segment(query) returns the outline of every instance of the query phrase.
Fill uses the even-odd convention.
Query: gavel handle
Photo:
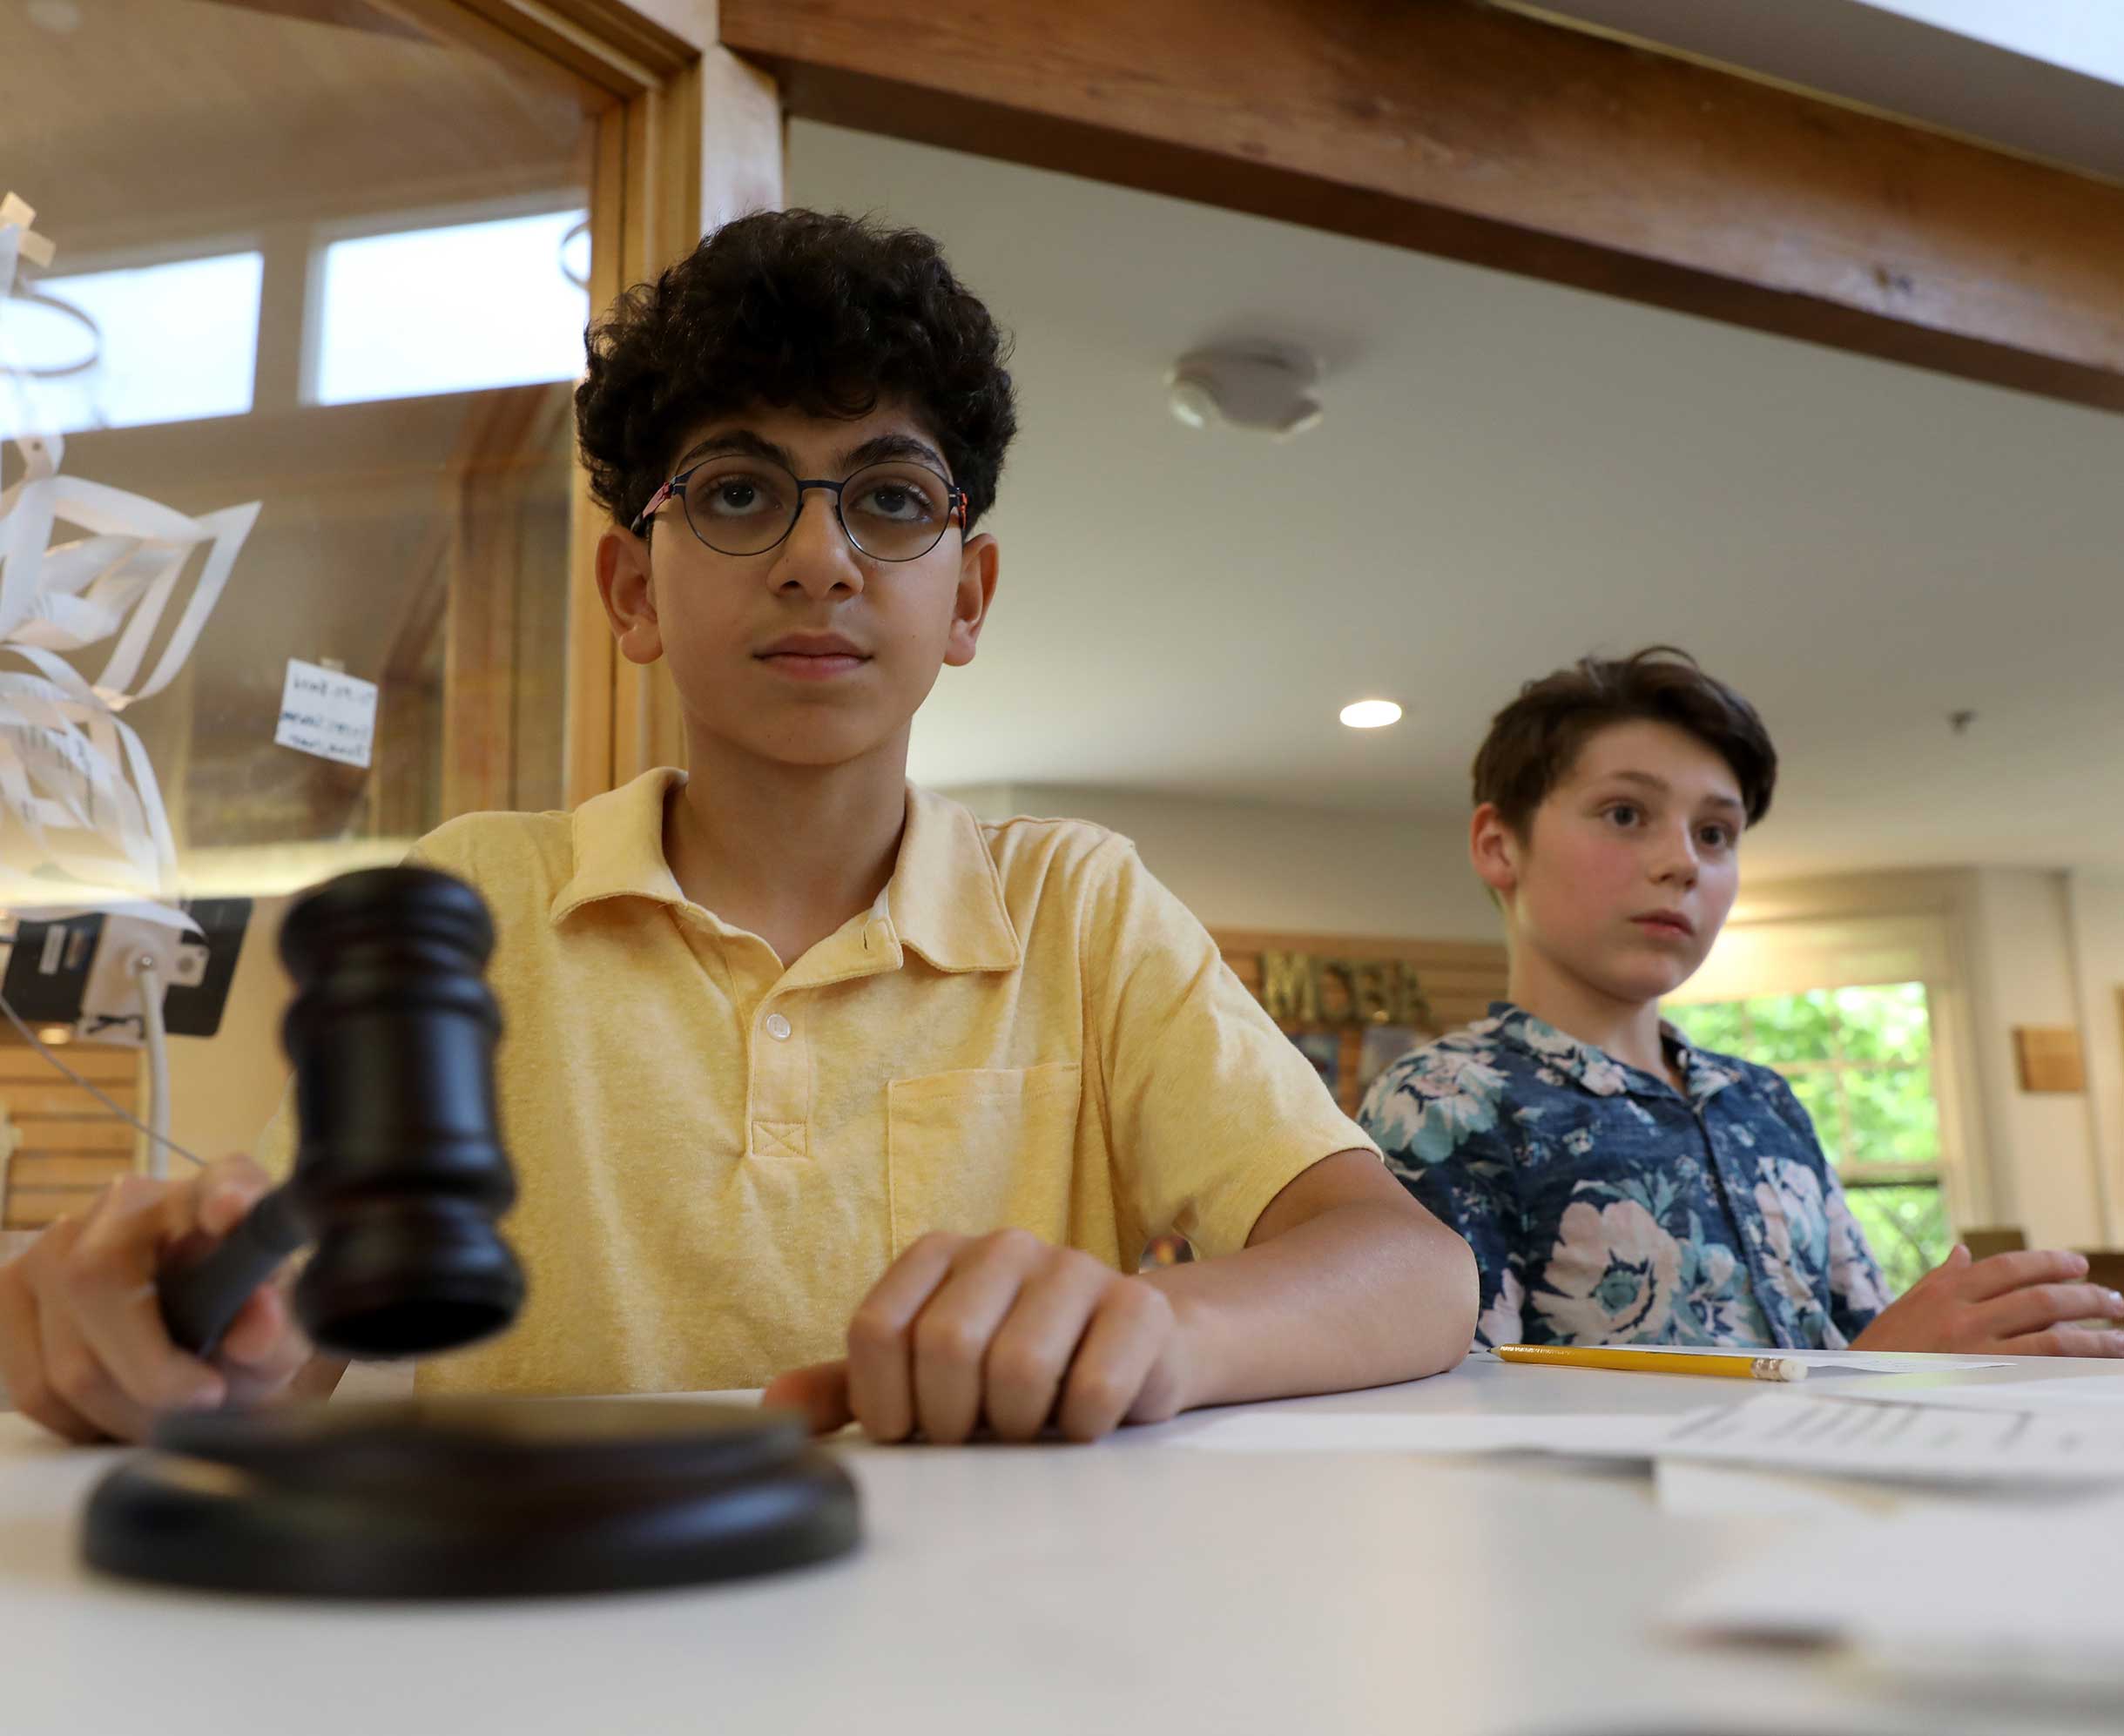
[[[163,1318],[173,1342],[198,1356],[212,1356],[225,1331],[253,1293],[306,1240],[302,1221],[287,1185],[266,1194],[205,1259],[188,1268],[165,1275],[157,1285]]]

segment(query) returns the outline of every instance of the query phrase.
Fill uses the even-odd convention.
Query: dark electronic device
[[[199,924],[207,959],[197,984],[172,983],[165,989],[164,1023],[169,1034],[208,1038],[217,1034],[239,958],[241,945],[253,912],[253,901],[246,897],[187,899],[181,907]]]
[[[95,1490],[87,1515],[84,1550],[92,1566],[157,1583],[303,1596],[375,1598],[553,1595],[692,1583],[778,1570],[844,1553],[860,1535],[853,1484],[792,1417],[715,1403],[493,1399],[290,1407],[260,1413],[172,1414],[157,1423],[150,1452],[123,1464]],[[523,1276],[495,1224],[514,1200],[514,1182],[497,1127],[491,1060],[501,1020],[481,974],[494,939],[485,905],[468,885],[431,870],[394,867],[346,875],[312,892],[287,914],[280,949],[298,989],[282,1031],[295,1071],[299,1143],[293,1174],[203,1262],[161,1281],[162,1311],[175,1341],[207,1356],[250,1294],[297,1248],[315,1242],[293,1291],[297,1315],[320,1349],[367,1358],[419,1356],[465,1345],[506,1329],[522,1303]]]
[[[84,997],[109,918],[103,912],[86,912],[59,918],[24,920],[18,924],[0,989],[18,1016],[33,1024],[78,1026],[83,1018]],[[210,1038],[217,1034],[253,906],[248,898],[185,899],[181,907],[199,926],[199,936],[185,939],[183,954],[192,961],[194,979],[167,982],[163,997],[164,1025],[169,1035]],[[130,1041],[139,1041],[138,1019],[134,1019]],[[97,1032],[83,1029],[80,1034],[93,1039]]]
[[[105,918],[101,912],[91,912],[54,920],[30,919],[18,922],[0,991],[21,1017],[39,1024],[71,1024],[79,1017],[91,962],[96,952]]]

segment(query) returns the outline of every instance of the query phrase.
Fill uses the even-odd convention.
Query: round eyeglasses
[[[841,481],[799,478],[773,461],[745,455],[715,455],[677,474],[653,495],[630,528],[642,535],[668,499],[678,497],[691,528],[702,543],[718,553],[741,556],[764,553],[782,542],[795,528],[806,491],[823,488],[833,495],[836,519],[853,546],[865,555],[884,562],[909,562],[930,552],[954,521],[964,529],[968,513],[968,495],[929,467],[913,460],[890,460],[866,466]]]

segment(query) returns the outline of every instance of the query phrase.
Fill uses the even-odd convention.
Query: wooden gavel
[[[846,1552],[861,1535],[855,1485],[831,1456],[809,1444],[800,1416],[710,1402],[419,1397],[400,1403],[294,1404],[250,1411],[171,1411],[155,1420],[150,1450],[119,1463],[94,1489],[83,1519],[83,1556],[98,1570],[145,1583],[312,1598],[519,1598],[678,1585],[782,1571]],[[468,885],[430,870],[396,867],[341,876],[298,902],[283,925],[280,950],[298,986],[282,1031],[294,1068],[299,1135],[293,1171],[203,1261],[160,1280],[162,1314],[176,1342],[208,1356],[250,1295],[298,1248],[315,1242],[293,1291],[296,1315],[320,1349],[361,1358],[421,1356],[470,1343],[510,1324],[525,1294],[522,1270],[495,1226],[516,1192],[497,1127],[492,1056],[502,1023],[481,973],[495,939],[485,905]]]
[[[280,951],[298,989],[283,1023],[283,1042],[294,1067],[298,1141],[292,1179],[264,1198],[206,1259],[160,1281],[162,1315],[175,1342],[206,1356],[257,1286],[306,1242],[316,1245],[294,1288],[296,1315],[320,1349],[362,1358],[410,1357],[468,1344],[509,1326],[524,1297],[523,1272],[495,1224],[515,1200],[515,1182],[496,1125],[492,1055],[502,1022],[482,973],[495,939],[485,905],[469,885],[435,870],[398,866],[357,871],[332,879],[293,906],[280,931]]]

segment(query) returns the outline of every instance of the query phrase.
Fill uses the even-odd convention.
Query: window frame
[[[1844,991],[1916,986],[1925,994],[1928,1044],[1925,1058],[1921,1063],[1887,1058],[1852,1058],[1840,1053],[1825,1059],[1776,1063],[1757,1060],[1790,1080],[1797,1075],[1825,1075],[1837,1083],[1842,1120],[1835,1145],[1844,1158],[1834,1166],[1839,1181],[1845,1188],[1937,1184],[1944,1189],[1950,1167],[1937,1057],[1937,1026],[1932,986],[1917,978],[1905,984],[1860,984],[1824,985],[1819,990],[1797,992],[1834,993]],[[1851,1146],[1848,1099],[1841,1084],[1845,1074],[1911,1073],[1921,1068],[1930,1076],[1936,1117],[1939,1154],[1930,1164],[1850,1162]],[[1696,1003],[1703,1006],[1739,1006],[1745,1019],[1752,1002],[1778,998],[1785,992]]]
[[[1705,968],[1669,1001],[1672,1006],[1755,998],[1759,995],[1913,981],[1924,985],[1931,1013],[1933,1089],[1939,1116],[1940,1181],[1951,1221],[1959,1227],[1997,1222],[2000,1186],[1982,1134],[1986,1126],[1972,991],[1973,970],[1966,876],[1954,871],[1922,870],[1759,883],[1745,890]],[[1906,967],[1838,970],[1837,959],[1855,957],[1874,961],[1901,958]],[[1736,952],[1764,964],[1720,972],[1721,958]],[[1751,980],[1755,968],[1785,969],[1775,980]],[[1792,955],[1804,961],[1790,975]],[[1730,953],[1728,938],[1741,943]]]

